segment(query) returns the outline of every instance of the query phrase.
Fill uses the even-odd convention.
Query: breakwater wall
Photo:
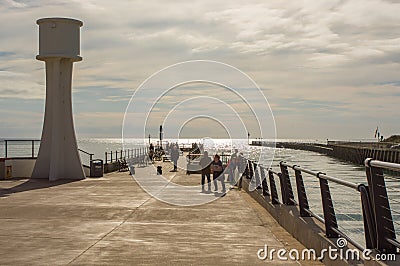
[[[371,158],[382,161],[396,163],[400,163],[400,149],[396,148],[397,149],[390,148],[393,143],[381,143],[353,142],[346,142],[328,141],[327,144],[306,143],[294,142],[276,142],[276,148],[284,148],[302,150],[310,151],[328,155],[329,156],[357,164],[364,165],[365,158]],[[270,146],[272,145],[265,142],[255,141],[250,145],[257,146]]]
[[[334,146],[330,146],[334,149],[330,155],[336,158],[352,162],[358,164],[363,165],[366,158],[372,158],[376,160],[394,163],[400,163],[400,150],[396,149],[375,148],[371,147],[361,147],[345,145],[338,145]]]

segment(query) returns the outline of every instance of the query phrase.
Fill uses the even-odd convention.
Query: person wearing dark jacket
[[[205,177],[207,177],[208,185],[208,192],[211,192],[211,181],[210,177],[211,171],[211,164],[212,160],[211,159],[208,155],[208,151],[204,151],[204,154],[199,163],[201,167],[201,178],[202,192],[205,192],[204,186],[205,184]]]
[[[177,146],[175,145],[174,145],[171,151],[171,161],[172,161],[174,165],[174,170],[173,168],[172,172],[177,172],[177,162],[179,158],[179,151]]]
[[[224,176],[223,171],[223,166],[221,161],[220,160],[220,156],[217,154],[216,154],[212,163],[211,164],[211,168],[213,172],[213,181],[215,189],[215,191],[218,191],[217,179],[218,180],[221,182],[222,188],[222,193],[224,193],[226,192]]]

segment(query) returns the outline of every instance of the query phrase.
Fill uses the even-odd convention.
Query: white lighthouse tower
[[[46,67],[46,100],[44,121],[40,147],[37,160],[31,178],[45,178],[50,180],[67,179],[84,179],[85,176],[77,147],[73,118],[71,96],[71,87],[73,63],[82,60],[80,56],[80,28],[83,24],[80,20],[61,18],[45,18],[37,20],[39,27],[39,54],[36,58],[41,61],[45,61]]]

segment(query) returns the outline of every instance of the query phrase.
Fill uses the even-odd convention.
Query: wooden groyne
[[[365,158],[371,158],[382,161],[396,163],[400,163],[400,149],[394,149],[390,148],[394,143],[386,143],[382,142],[378,143],[366,142],[350,142],[328,141],[327,144],[292,142],[276,142],[276,148],[283,148],[316,152],[361,165],[364,165]],[[253,141],[251,145],[256,146],[271,146],[271,143],[257,141]]]

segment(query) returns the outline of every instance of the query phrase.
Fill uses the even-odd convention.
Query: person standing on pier
[[[212,169],[213,173],[213,181],[215,189],[215,191],[218,191],[218,186],[217,181],[218,179],[221,183],[222,187],[222,193],[224,193],[226,192],[224,176],[223,171],[223,167],[222,163],[218,154],[216,154],[212,163],[211,164]]]
[[[153,163],[154,153],[154,147],[152,143],[151,142],[149,149],[149,156],[151,163]]]
[[[237,181],[235,185],[237,186],[239,190],[241,189],[242,185],[242,179],[243,175],[245,175],[246,162],[242,152],[240,152],[237,158],[237,164],[238,172],[239,176]]]
[[[204,151],[204,154],[199,163],[201,167],[201,178],[202,192],[205,192],[204,186],[205,184],[205,177],[207,177],[208,185],[208,192],[211,192],[211,181],[210,177],[211,171],[211,164],[212,160],[211,159],[208,155],[208,151]]]
[[[232,189],[236,182],[236,170],[238,162],[237,163],[238,157],[238,149],[235,149],[233,154],[231,156],[229,161],[228,174],[228,180],[231,186]]]
[[[174,170],[173,168],[172,172],[177,172],[177,162],[179,158],[179,152],[178,147],[177,145],[173,145],[173,147],[171,151],[171,161],[172,161],[174,165]]]

